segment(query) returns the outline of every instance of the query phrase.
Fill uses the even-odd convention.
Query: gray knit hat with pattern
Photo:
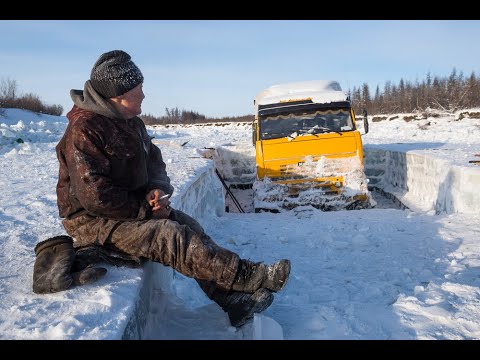
[[[90,81],[94,89],[105,98],[110,98],[122,95],[134,88],[143,82],[144,78],[140,70],[131,59],[130,55],[121,50],[112,50],[101,55],[94,65],[90,77]]]

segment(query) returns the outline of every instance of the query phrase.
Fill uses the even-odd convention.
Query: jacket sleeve
[[[147,164],[149,180],[148,187],[148,191],[158,188],[162,190],[166,193],[173,194],[174,188],[170,183],[170,179],[167,174],[166,169],[166,165],[163,160],[161,150],[154,144],[150,141],[149,148],[150,146]]]
[[[169,194],[173,194],[175,188],[171,185],[169,176],[167,174],[166,165],[163,159],[161,151],[156,145],[152,143],[151,138],[148,133],[142,120],[139,119],[139,123],[141,127],[141,131],[144,142],[146,147],[147,153],[148,186],[147,191],[154,189],[160,189]]]
[[[110,177],[111,169],[110,162],[103,152],[103,143],[100,136],[85,126],[72,128],[72,135],[67,143],[66,160],[68,164],[71,189],[83,208],[92,215],[111,219],[123,220],[130,219],[141,220],[151,218],[152,213],[150,205],[145,199],[141,200],[122,187],[114,186]]]

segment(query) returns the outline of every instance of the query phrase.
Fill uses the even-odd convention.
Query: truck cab
[[[278,202],[282,208],[290,208],[302,205],[311,205],[323,210],[329,210],[368,207],[369,199],[366,179],[363,170],[363,148],[360,131],[357,129],[355,115],[348,95],[343,92],[338,82],[329,80],[316,80],[303,82],[274,85],[257,94],[254,101],[255,115],[252,130],[256,164],[256,181],[254,185],[254,198],[255,208],[270,210],[278,209]],[[345,204],[341,204],[340,198],[344,198]],[[368,129],[368,122],[363,128]]]

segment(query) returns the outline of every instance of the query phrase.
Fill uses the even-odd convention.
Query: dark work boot
[[[83,285],[88,284],[97,280],[105,275],[107,271],[105,268],[94,268],[90,266],[72,273],[72,268],[76,256],[73,244],[73,239],[65,235],[50,238],[37,244],[34,249],[36,257],[34,265],[32,290],[38,294],[53,293],[66,290],[73,285]]]
[[[78,286],[81,285],[85,285],[96,281],[104,276],[107,272],[107,268],[97,267],[93,267],[93,263],[81,271],[71,273],[73,284]]]
[[[239,269],[232,285],[232,290],[252,293],[261,288],[265,288],[274,292],[280,291],[285,285],[288,279],[290,271],[290,261],[286,259],[283,259],[271,265],[266,265],[263,263],[255,263],[249,260],[240,260]]]
[[[75,256],[72,237],[67,236],[58,236],[48,239],[37,244],[34,249],[36,257],[34,265],[33,280],[33,291],[38,294],[51,293],[66,290],[71,286],[73,281],[70,272]]]
[[[93,267],[91,265],[103,262],[116,266],[125,266],[135,268],[143,266],[143,259],[130,255],[102,246],[92,245],[87,246],[75,248],[75,260],[72,266],[72,272],[78,272],[84,269]]]
[[[274,297],[271,291],[263,288],[259,289],[252,294],[242,292],[230,291],[225,291],[218,288],[208,297],[219,305],[228,315],[232,326],[239,327],[245,324],[248,320],[252,319],[255,313],[259,313],[265,310],[272,304]]]

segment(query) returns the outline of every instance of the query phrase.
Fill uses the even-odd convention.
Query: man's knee
[[[204,233],[204,230],[202,226],[195,219],[183,212],[179,210],[174,209],[171,213],[169,219],[178,223],[182,225],[186,225],[192,229],[192,230],[198,234],[200,234]]]

